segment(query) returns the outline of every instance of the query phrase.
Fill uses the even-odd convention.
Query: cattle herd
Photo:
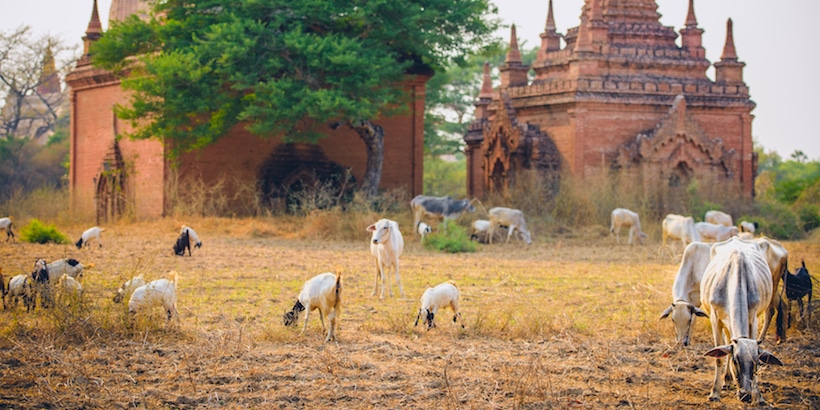
[[[763,403],[755,372],[759,364],[784,365],[775,355],[761,347],[768,328],[775,320],[777,341],[783,341],[792,317],[783,317],[792,300],[798,301],[801,318],[808,321],[811,310],[812,281],[804,262],[794,274],[788,272],[788,252],[780,242],[763,236],[755,237],[756,223],[743,221],[735,227],[729,214],[718,211],[708,211],[703,222],[694,222],[694,217],[670,214],[661,221],[663,246],[670,239],[681,240],[684,249],[671,292],[673,302],[660,314],[660,319],[671,318],[677,343],[688,346],[696,317],[709,318],[715,347],[703,353],[716,359],[714,380],[708,400],[718,400],[729,371],[738,387],[737,396],[743,402]],[[68,293],[77,296],[83,291],[80,282],[85,266],[75,259],[61,259],[50,263],[38,258],[32,273],[13,276],[7,286],[0,271],[4,310],[16,308],[21,298],[27,311],[35,309],[39,295],[41,308],[53,307],[55,294]],[[295,325],[301,313],[305,314],[302,333],[307,328],[310,312],[317,310],[327,341],[335,340],[343,288],[341,274],[326,272],[306,280],[291,310],[283,316],[285,326]],[[400,259],[405,245],[397,221],[381,219],[366,228],[371,235],[369,243],[375,266],[373,294],[381,299],[394,296],[391,275],[399,296],[405,296],[400,274]],[[171,271],[167,278],[146,282],[141,275],[129,279],[116,292],[114,303],[127,302],[130,314],[154,306],[162,306],[169,321],[175,317],[179,321],[176,305],[177,273]],[[488,219],[476,219],[471,224],[471,239],[485,243],[502,240],[508,242],[514,236],[528,244],[532,244],[532,234],[528,229],[522,210],[496,206],[488,211]],[[421,220],[427,218],[446,229],[445,220],[456,220],[464,213],[476,211],[470,200],[418,195],[410,203],[414,219],[413,234],[423,240],[434,228]],[[415,325],[421,321],[428,330],[435,327],[434,317],[440,309],[451,308],[455,324],[462,317],[459,308],[460,292],[455,282],[450,280],[423,291]],[[610,232],[619,243],[621,228],[628,230],[627,244],[643,243],[647,236],[642,230],[639,215],[627,209],[617,208],[611,212]],[[191,255],[191,245],[199,249],[203,244],[192,227],[183,225],[173,248],[174,255]],[[102,248],[101,234],[105,229],[93,227],[84,232],[76,243],[78,249],[95,242]],[[7,241],[15,238],[12,228],[12,217],[0,218],[0,227],[7,231]],[[781,280],[783,284],[785,301],[780,290]],[[804,307],[803,298],[807,296],[809,301]]]

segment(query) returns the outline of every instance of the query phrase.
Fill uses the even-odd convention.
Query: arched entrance
[[[104,158],[102,165],[102,170],[99,175],[95,178],[95,190],[96,222],[98,225],[102,223],[116,220],[125,212],[126,202],[126,175],[124,163],[119,147],[118,143],[115,141]]]

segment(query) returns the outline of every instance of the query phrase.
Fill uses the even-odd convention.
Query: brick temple
[[[552,180],[567,172],[583,180],[603,174],[614,176],[617,183],[670,210],[670,203],[679,200],[694,179],[701,189],[748,198],[753,197],[756,158],[752,145],[753,102],[743,78],[744,64],[737,57],[730,18],[727,23],[725,44],[719,61],[712,64],[706,59],[693,1],[689,2],[688,14],[680,33],[660,23],[655,0],[585,0],[578,25],[564,34],[557,33],[550,0],[545,27],[536,59],[531,66],[523,65],[514,25],[505,62],[500,68],[500,86],[492,88],[489,66],[485,65],[484,81],[476,106],[476,119],[465,136],[468,171],[468,194],[479,197],[508,189],[520,171],[533,170]],[[714,66],[714,80],[707,77],[706,70]]]
[[[154,218],[169,214],[173,195],[191,185],[224,187],[225,193],[236,205],[236,213],[241,214],[258,199],[270,201],[269,206],[281,205],[284,196],[293,188],[312,185],[316,179],[332,178],[349,171],[355,181],[362,181],[366,165],[366,151],[363,142],[355,132],[344,127],[336,130],[327,129],[327,137],[314,144],[285,143],[278,137],[261,138],[251,134],[240,124],[218,141],[198,151],[184,154],[173,165],[168,155],[169,149],[160,139],[136,140],[121,137],[129,131],[129,124],[117,118],[114,113],[115,104],[128,104],[128,94],[120,87],[120,80],[111,73],[91,66],[90,45],[104,35],[95,0],[84,39],[84,53],[65,80],[71,89],[71,132],[69,181],[72,211],[75,215],[105,221],[127,214],[137,218]],[[380,188],[405,190],[411,197],[422,192],[424,98],[427,75],[414,75],[405,82],[410,97],[409,108],[405,114],[375,120],[384,130],[384,165]],[[108,21],[121,21],[134,14],[146,16],[149,0],[113,0]]]

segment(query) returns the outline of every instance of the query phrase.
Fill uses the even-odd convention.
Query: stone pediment
[[[634,140],[619,146],[616,160],[614,166],[619,167],[628,167],[644,162],[660,162],[672,164],[684,163],[692,168],[696,163],[707,165],[721,165],[727,173],[731,173],[731,160],[735,153],[734,149],[725,149],[721,138],[710,138],[688,113],[684,96],[677,95],[669,112],[653,129],[636,136]]]

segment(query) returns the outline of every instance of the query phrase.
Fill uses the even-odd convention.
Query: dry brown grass
[[[379,217],[363,213],[350,221],[335,213],[319,213],[304,218],[286,217],[247,219],[179,217],[138,224],[114,224],[103,233],[104,248],[79,251],[68,245],[0,244],[0,266],[7,277],[30,269],[36,256],[50,260],[70,256],[95,266],[86,273],[81,304],[27,314],[21,307],[3,312],[0,327],[0,407],[41,408],[419,408],[738,408],[733,388],[724,392],[722,404],[706,404],[713,371],[713,360],[701,356],[711,345],[705,320],[698,321],[690,348],[675,347],[671,322],[656,319],[670,301],[670,291],[679,256],[657,251],[657,240],[644,247],[619,245],[592,227],[536,240],[530,248],[519,244],[483,246],[474,254],[439,254],[424,250],[407,230],[401,277],[408,297],[379,300],[371,295],[374,271],[364,227]],[[809,331],[790,330],[788,341],[780,345],[766,344],[787,366],[760,369],[764,397],[779,408],[817,408],[820,404],[820,349],[817,342],[818,317]],[[290,308],[304,280],[323,271],[341,271],[345,287],[338,342],[325,344],[315,313],[305,334],[282,325],[281,315]],[[123,306],[111,302],[114,290],[127,278],[142,272],[149,280],[161,277],[170,269],[179,272],[180,325],[166,325],[160,308],[131,322]],[[463,294],[462,311],[466,329],[450,325],[447,311],[437,317],[438,328],[428,332],[412,326],[424,287],[450,279],[456,280]],[[204,245],[192,258],[172,256],[171,246],[182,223],[196,227]],[[794,260],[805,259],[811,273],[820,272],[820,249],[812,243],[785,243]],[[74,239],[85,227],[67,225],[63,230]],[[411,225],[406,212],[395,216],[406,229]],[[349,229],[337,229],[339,224],[351,224]]]

